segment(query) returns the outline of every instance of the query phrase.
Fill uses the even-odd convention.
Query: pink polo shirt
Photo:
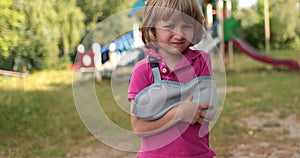
[[[209,147],[209,133],[202,137],[198,137],[199,130],[202,125],[208,128],[208,123],[189,125],[185,123],[178,123],[172,127],[158,134],[142,138],[142,145],[137,157],[140,158],[210,158],[216,155]],[[153,50],[145,50],[145,53],[151,56],[157,57],[159,60],[159,67],[162,80],[176,81],[177,82],[186,83],[197,77],[206,76],[212,76],[210,55],[202,51],[198,51],[187,49],[183,54],[183,56],[171,72],[162,57]],[[149,58],[145,58],[138,63],[135,67],[132,74],[128,91],[128,99],[134,99],[139,92],[153,83],[154,79],[149,62]]]

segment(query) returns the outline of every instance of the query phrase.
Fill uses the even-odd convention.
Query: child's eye
[[[163,27],[163,28],[168,29],[173,29],[174,27],[174,25],[166,25],[164,26]]]
[[[184,25],[183,28],[186,29],[192,29],[194,27],[191,25]]]

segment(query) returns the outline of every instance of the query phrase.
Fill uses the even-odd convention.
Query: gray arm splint
[[[205,110],[206,113],[212,116],[215,116],[217,109],[217,98],[216,85],[213,77],[206,76],[195,78],[191,81],[185,84],[183,83],[173,81],[161,80],[160,72],[157,65],[151,66],[154,77],[154,83],[147,87],[137,94],[134,104],[133,111],[134,114],[141,119],[148,121],[159,119],[161,117],[168,111],[175,106],[180,105],[191,93],[193,96],[192,102],[196,103],[207,104],[211,104],[215,107],[212,109]]]

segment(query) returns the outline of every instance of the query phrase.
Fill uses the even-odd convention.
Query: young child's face
[[[155,27],[155,31],[156,41],[159,46],[162,47],[162,45],[166,45],[169,47],[176,49],[176,53],[180,53],[190,46],[192,39],[193,41],[194,31],[194,26],[191,24],[187,23],[183,20],[173,18],[169,20],[160,20],[156,23]]]

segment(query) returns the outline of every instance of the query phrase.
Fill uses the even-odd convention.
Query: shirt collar
[[[186,59],[187,59],[191,62],[193,60],[197,58],[201,55],[200,51],[195,50],[191,50],[189,47],[184,53],[183,55],[184,55]]]
[[[201,52],[196,50],[192,50],[189,48],[183,52],[183,58],[181,58],[174,68],[173,71],[174,71],[178,70],[187,66],[191,66],[192,62],[193,64],[194,59],[198,58],[201,54]],[[160,54],[159,55],[155,49],[145,49],[144,52],[149,56],[154,57],[159,59],[159,63],[165,65],[165,61]],[[160,69],[162,66],[163,65],[160,65]]]
[[[199,57],[201,53],[199,51],[195,51],[188,48],[188,49],[183,52],[183,56],[176,65],[173,70],[174,71],[176,71],[182,68],[188,67],[192,65],[194,61],[194,59],[198,58]]]

